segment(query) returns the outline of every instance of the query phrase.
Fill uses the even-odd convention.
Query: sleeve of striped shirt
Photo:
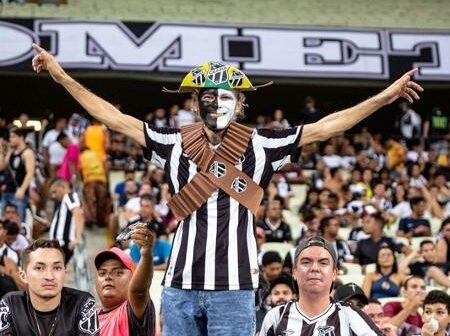
[[[363,313],[360,309],[349,305],[344,305],[346,306],[341,307],[347,316],[347,320],[350,326],[350,330],[355,334],[353,335],[362,336],[382,336],[383,334],[369,317]]]
[[[66,204],[68,209],[71,211],[75,208],[81,206],[81,203],[78,195],[74,192],[70,192],[64,196],[64,200],[63,200]]]
[[[143,153],[145,158],[154,162],[157,163],[162,159],[167,161],[175,143],[181,142],[181,135],[179,129],[173,128],[158,128],[152,125],[145,121],[144,126],[144,131],[143,129],[146,145],[143,149]]]
[[[275,307],[268,311],[264,318],[259,335],[262,336],[275,336],[275,332],[280,320],[281,311],[283,307]]]
[[[285,164],[289,162],[294,162],[298,161],[300,154],[300,149],[298,145],[301,137],[303,126],[299,126],[281,130],[263,129],[257,129],[257,133],[266,152],[267,158],[272,165],[273,170],[277,171]]]

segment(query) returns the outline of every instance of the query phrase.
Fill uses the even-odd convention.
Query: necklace
[[[60,307],[60,305],[58,305],[58,308],[55,315],[51,325],[50,328],[50,332],[49,330],[48,336],[53,336],[56,326],[56,322],[58,314]],[[36,310],[32,307],[33,314],[34,320],[36,324],[38,330],[39,336],[43,335],[40,328],[36,314]]]

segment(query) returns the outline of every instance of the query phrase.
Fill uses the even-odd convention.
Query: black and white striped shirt
[[[338,302],[336,303],[332,302],[324,312],[315,317],[310,318],[299,309],[297,302],[291,301],[285,305],[274,308],[267,313],[264,319],[259,336],[283,336],[287,335],[298,336],[375,336],[382,334],[369,317],[368,317],[358,308],[356,308],[347,303]]]
[[[79,197],[76,192],[70,192],[65,194],[61,202],[57,205],[52,221],[49,234],[50,239],[54,239],[58,240],[61,246],[67,245],[70,241],[76,239],[76,227],[74,218],[72,212],[74,208],[81,207],[81,205]]]
[[[10,258],[14,263],[18,265],[19,263],[20,258],[18,253],[15,250],[5,243],[0,247],[0,265],[4,265],[3,258],[6,257]]]
[[[186,289],[209,290],[231,290],[258,288],[258,268],[254,218],[251,212],[218,188],[201,207],[179,223],[175,235],[170,258],[164,281],[164,286]],[[286,163],[297,160],[299,155],[298,144],[301,134],[301,126],[284,130],[254,130],[245,153],[235,165],[237,169],[242,170],[265,190],[274,173]],[[145,123],[144,130],[146,141],[145,156],[164,169],[168,180],[170,191],[173,195],[180,191],[193,177],[198,171],[197,165],[183,153],[180,129],[166,128],[157,128]]]

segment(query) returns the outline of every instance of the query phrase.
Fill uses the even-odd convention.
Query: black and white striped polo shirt
[[[58,240],[61,246],[67,245],[70,241],[76,239],[76,227],[72,212],[74,208],[81,207],[81,205],[79,197],[76,192],[70,192],[65,194],[61,202],[57,205],[52,221],[49,233],[49,238]]]
[[[179,223],[175,235],[170,258],[164,281],[164,286],[186,289],[211,290],[233,290],[258,288],[258,269],[254,219],[252,213],[218,188],[201,207]],[[298,160],[299,151],[297,147],[301,136],[301,126],[284,130],[254,130],[245,153],[235,165],[237,169],[242,170],[258,184],[265,189],[275,171],[279,170],[285,163]],[[197,165],[183,153],[180,129],[166,128],[156,128],[148,124],[144,124],[144,132],[146,141],[145,156],[164,169],[168,180],[170,191],[173,195],[178,192],[191,180],[198,170]]]
[[[358,308],[356,308],[347,303],[338,302],[336,303],[332,302],[324,312],[314,317],[309,317],[300,310],[297,302],[291,301],[285,305],[274,308],[267,313],[264,319],[259,336],[285,336],[289,335],[296,336],[364,336],[372,336],[383,335],[371,320]]]

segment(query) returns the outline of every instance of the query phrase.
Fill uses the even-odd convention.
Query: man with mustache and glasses
[[[253,91],[257,89],[242,71],[233,66],[220,62],[209,62],[194,69],[185,76],[178,90],[172,91],[192,93],[192,109],[203,121],[180,128],[158,128],[119,111],[112,105],[89,91],[67,74],[52,55],[37,45],[32,45],[37,53],[32,62],[35,72],[47,71],[57,83],[61,84],[90,114],[114,131],[125,134],[144,147],[145,156],[164,168],[172,197],[168,205],[179,220],[163,285],[162,308],[164,335],[253,335],[255,322],[254,305],[254,291],[258,286],[258,268],[254,218],[266,188],[274,173],[286,163],[298,161],[301,146],[306,144],[325,140],[350,128],[380,108],[402,97],[410,101],[419,98],[417,92],[424,90],[411,79],[416,70],[409,71],[385,90],[354,107],[332,114],[314,123],[281,130],[251,129],[235,121],[242,117],[245,104],[244,91]]]
[[[10,336],[14,335],[61,336],[99,336],[99,323],[94,298],[89,293],[70,288],[64,286],[66,271],[64,257],[64,253],[57,240],[41,240],[35,241],[22,252],[22,266],[21,277],[28,286],[28,290],[7,293],[0,302],[0,335]]]

